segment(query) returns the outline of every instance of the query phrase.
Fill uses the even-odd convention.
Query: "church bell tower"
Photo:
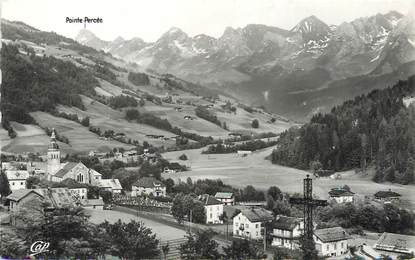
[[[58,143],[57,143],[55,131],[53,128],[52,130],[50,143],[48,147],[47,158],[47,173],[51,175],[53,175],[58,171],[59,171],[61,167],[59,166],[61,165],[60,160],[60,151]]]

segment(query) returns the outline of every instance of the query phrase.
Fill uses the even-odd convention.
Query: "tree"
[[[252,128],[259,128],[259,121],[256,119],[254,119],[251,123]]]
[[[26,179],[26,188],[28,189],[32,189],[36,188],[37,184],[38,186],[40,182],[40,180],[38,177],[34,176],[31,176]]]
[[[81,124],[86,127],[89,127],[90,123],[90,118],[87,116],[85,117],[81,120]]]
[[[197,201],[193,203],[192,212],[192,222],[199,223],[205,223],[206,221],[206,215],[204,206],[202,202],[198,201]]]
[[[242,239],[244,240],[236,240],[232,241],[232,244],[228,246],[223,248],[224,253],[226,259],[234,260],[251,259],[259,259],[263,258],[264,253],[261,249],[261,244],[256,241],[250,241],[246,239]]]
[[[180,225],[184,220],[187,213],[187,211],[184,207],[184,196],[186,196],[182,193],[180,193],[176,195],[173,200],[171,210],[173,216]]]
[[[159,253],[158,246],[159,242],[156,238],[156,235],[152,233],[151,229],[144,226],[143,222],[137,222],[133,220],[128,223],[124,223],[119,220],[113,224],[106,221],[99,226],[104,228],[108,234],[112,245],[111,250],[111,254],[125,259],[129,259],[133,260],[138,259],[146,259],[156,257]]]
[[[315,243],[313,239],[310,239],[303,235],[299,238],[300,248],[302,250],[303,254],[303,259],[306,260],[317,260],[318,258],[318,252],[315,247]]]
[[[8,179],[6,174],[2,169],[0,172],[0,194],[1,198],[3,198],[7,196],[11,193],[11,191]]]
[[[27,255],[28,249],[26,245],[26,241],[18,236],[16,234],[14,230],[7,229],[3,229],[0,235],[0,256],[2,257],[14,259],[23,259],[23,257]]]
[[[267,194],[267,195],[272,197],[274,201],[275,200],[282,200],[283,196],[283,195],[281,191],[278,187],[274,186],[272,186],[268,189]]]
[[[220,258],[220,254],[218,251],[218,243],[212,237],[216,234],[211,230],[199,230],[194,233],[188,233],[186,237],[187,241],[180,246],[180,254],[182,259],[189,260],[210,259],[215,260]]]

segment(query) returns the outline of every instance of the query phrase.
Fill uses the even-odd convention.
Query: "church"
[[[102,177],[101,174],[94,170],[87,167],[81,162],[69,162],[61,163],[61,154],[59,146],[56,137],[55,131],[56,130],[52,129],[51,139],[48,147],[47,156],[47,160],[46,175],[48,180],[56,182],[60,182],[67,178],[73,179],[80,183],[89,184],[97,186],[100,186]]]

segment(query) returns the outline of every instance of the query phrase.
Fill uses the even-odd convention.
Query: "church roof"
[[[69,162],[65,164],[64,167],[57,172],[56,172],[55,176],[58,177],[62,178],[70,171],[76,166],[80,163],[73,162]]]

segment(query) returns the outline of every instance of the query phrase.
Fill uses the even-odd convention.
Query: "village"
[[[12,216],[26,207],[34,207],[36,201],[48,203],[50,208],[73,207],[81,207],[90,213],[105,216],[107,212],[129,212],[156,222],[160,225],[173,226],[186,231],[213,229],[216,233],[216,239],[226,244],[236,240],[246,239],[263,245],[265,255],[270,255],[275,249],[300,250],[300,239],[305,231],[305,218],[300,216],[295,217],[276,213],[269,208],[269,202],[264,200],[238,200],[233,190],[225,188],[212,194],[201,194],[191,197],[193,208],[183,208],[185,213],[179,214],[177,208],[184,202],[176,198],[171,199],[173,186],[165,179],[151,175],[141,177],[127,188],[116,178],[103,178],[102,174],[96,170],[89,168],[82,162],[64,162],[54,131],[52,131],[45,161],[3,161],[1,167],[7,178],[11,193],[1,199],[5,203],[0,209],[1,227],[24,225]],[[386,232],[379,233],[369,232],[353,232],[340,226],[318,227],[317,223],[313,222],[313,238],[319,255],[328,259],[396,259],[403,256],[413,256],[415,249],[415,236]],[[349,205],[361,203],[363,200],[379,207],[400,202],[401,194],[392,190],[379,190],[371,196],[361,197],[347,186],[333,187],[327,191],[329,205]],[[107,154],[91,151],[88,156],[98,158],[100,162],[117,161],[127,164],[142,160],[149,164],[156,164],[160,157],[146,149],[140,155],[135,150],[116,152],[109,158]],[[173,167],[163,167],[163,176],[181,174],[173,162]],[[170,249],[169,259],[177,259],[180,255],[177,249]],[[276,200],[287,201],[288,194],[278,192]],[[193,185],[191,179],[182,185]],[[302,215],[302,205],[298,210]],[[270,188],[267,195],[272,194]],[[250,156],[248,153],[241,156]],[[196,205],[200,206],[199,211]]]

